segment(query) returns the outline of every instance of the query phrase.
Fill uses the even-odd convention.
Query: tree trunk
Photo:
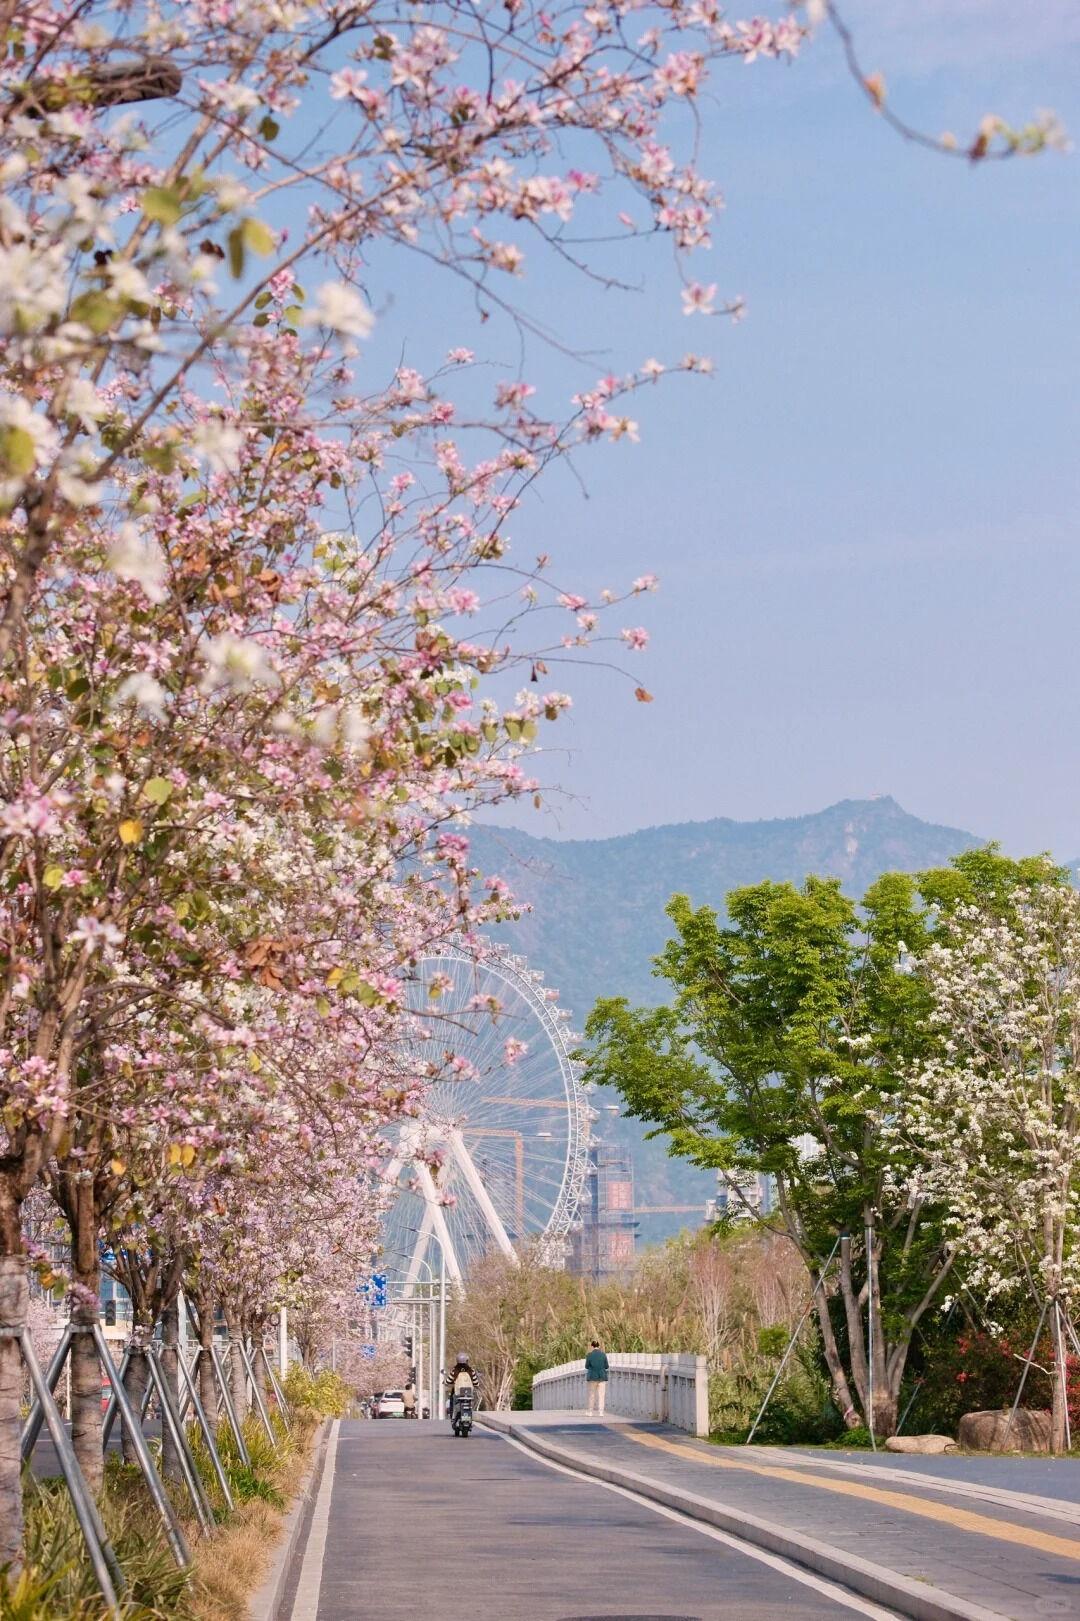
[[[1065,1337],[1062,1331],[1059,1302],[1055,1299],[1052,1304],[1053,1318],[1053,1339],[1054,1355],[1052,1369],[1051,1435],[1050,1441],[1051,1451],[1054,1455],[1062,1455],[1067,1449],[1067,1361]]]
[[[242,1335],[239,1329],[230,1329],[230,1363],[229,1370],[231,1394],[238,1422],[242,1423],[248,1412],[248,1391],[247,1378],[242,1355]]]
[[[848,1360],[852,1378],[865,1424],[869,1415],[868,1391],[869,1384],[864,1325],[861,1307],[852,1271],[850,1239],[845,1236],[840,1244],[840,1293],[845,1315],[848,1346]]]
[[[872,1431],[875,1438],[886,1438],[894,1434],[897,1426],[899,1385],[906,1359],[904,1355],[896,1356],[893,1378],[889,1378],[889,1359],[885,1335],[884,1317],[881,1307],[880,1266],[880,1241],[872,1240],[867,1258],[869,1301],[872,1346],[868,1348],[868,1362],[872,1371]]]
[[[831,1380],[834,1398],[846,1428],[851,1429],[859,1426],[861,1417],[852,1398],[850,1387],[837,1344],[829,1309],[829,1298],[822,1289],[817,1296],[818,1302],[815,1313],[821,1335],[824,1356]],[[816,1284],[819,1278],[812,1273],[812,1282]]]
[[[260,1351],[264,1336],[264,1325],[255,1325],[251,1331],[251,1356],[255,1385],[262,1399],[263,1404],[269,1411],[268,1389],[264,1361]]]
[[[203,1298],[197,1306],[197,1329],[200,1351],[198,1366],[200,1400],[209,1423],[215,1429],[218,1415],[219,1388],[211,1354],[214,1338],[214,1318],[213,1307]]]
[[[139,1424],[142,1405],[148,1382],[148,1370],[146,1356],[143,1348],[149,1336],[149,1331],[140,1326],[133,1325],[131,1351],[123,1382],[134,1416],[135,1422]],[[122,1436],[122,1454],[125,1463],[134,1464],[138,1461],[132,1437],[128,1433],[127,1425],[123,1425]]]
[[[176,1297],[164,1308],[162,1316],[162,1340],[161,1363],[164,1380],[175,1407],[179,1408],[179,1303]],[[178,1481],[183,1480],[180,1458],[163,1413],[162,1442],[162,1462],[163,1472],[166,1477]]]
[[[83,1473],[92,1492],[99,1495],[103,1484],[102,1407],[102,1371],[91,1331],[97,1321],[101,1278],[98,1242],[98,1224],[92,1180],[75,1183],[73,1199],[67,1210],[70,1234],[73,1279],[77,1287],[73,1293],[71,1315],[74,1331],[71,1352],[71,1430],[74,1449]]]
[[[26,1328],[29,1294],[25,1257],[20,1251],[18,1207],[11,1204],[11,1221],[5,1219],[0,1228],[0,1238],[10,1253],[0,1254],[0,1564],[18,1562],[21,1554],[23,1524],[20,1451],[21,1405],[24,1369],[18,1342],[10,1331]]]

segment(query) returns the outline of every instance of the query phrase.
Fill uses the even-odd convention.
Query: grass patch
[[[242,1467],[226,1466],[238,1506],[213,1539],[199,1543],[191,1576],[191,1602],[194,1621],[247,1621],[249,1599],[266,1573],[275,1544],[280,1540],[285,1506],[296,1496],[306,1474],[317,1419],[294,1415],[291,1439],[271,1473],[262,1475],[254,1467],[260,1452],[258,1441],[270,1451],[265,1432],[261,1430],[252,1450],[253,1436],[245,1434],[259,1489],[242,1502],[237,1487]],[[267,1486],[277,1502],[270,1501]]]
[[[16,1579],[0,1583],[0,1621],[101,1621],[101,1600],[66,1486],[60,1478],[37,1481],[27,1476],[24,1490],[25,1532],[25,1566]],[[126,1578],[127,1587],[119,1609],[125,1621],[195,1621],[188,1600],[188,1577],[178,1569],[160,1531],[157,1515],[132,1471],[110,1458],[100,1505],[106,1530]]]
[[[119,1608],[124,1621],[246,1621],[250,1597],[262,1580],[282,1529],[285,1510],[303,1483],[320,1414],[314,1398],[294,1410],[290,1433],[275,1422],[276,1449],[259,1421],[248,1419],[243,1434],[251,1463],[241,1463],[232,1433],[223,1425],[216,1440],[235,1505],[230,1513],[206,1448],[193,1433],[189,1438],[218,1525],[211,1539],[199,1536],[184,1489],[167,1482],[194,1557],[190,1571],[178,1571],[139,1471],[109,1457],[100,1505],[106,1529],[128,1584]],[[0,1568],[0,1621],[101,1621],[101,1599],[63,1479],[36,1480],[27,1473],[24,1488],[26,1524],[24,1565],[17,1576]]]

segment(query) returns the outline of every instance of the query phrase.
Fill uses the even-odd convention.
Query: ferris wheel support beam
[[[451,1126],[446,1133],[446,1139],[453,1155],[485,1219],[499,1249],[514,1264],[518,1264],[518,1256],[470,1155],[459,1128]]]
[[[425,1200],[424,1213],[416,1237],[404,1283],[405,1296],[411,1296],[415,1288],[421,1266],[429,1243],[433,1222],[430,1208]]]
[[[462,1281],[462,1272],[437,1189],[429,1167],[424,1162],[417,1162],[415,1169],[435,1233],[442,1246],[447,1272],[454,1283],[460,1285]]]

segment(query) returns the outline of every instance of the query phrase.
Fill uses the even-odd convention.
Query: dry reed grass
[[[303,1483],[311,1457],[314,1427],[306,1428],[300,1435],[295,1424],[296,1450],[284,1460],[274,1482],[288,1506],[283,1511],[258,1498],[239,1506],[211,1540],[201,1540],[195,1547],[189,1594],[192,1611],[198,1621],[247,1621],[249,1601],[267,1573],[274,1548],[280,1540],[285,1517]]]

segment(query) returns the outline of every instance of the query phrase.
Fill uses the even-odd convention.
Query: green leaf
[[[148,780],[143,789],[143,797],[155,805],[161,806],[167,801],[171,794],[173,785],[169,780],[159,775]]]
[[[274,234],[264,222],[254,218],[247,218],[242,221],[240,228],[243,236],[244,245],[254,253],[264,257],[275,252],[276,240]]]
[[[107,331],[123,313],[124,305],[100,290],[84,292],[73,301],[69,313],[71,320],[84,324],[95,334],[100,335]]]
[[[47,866],[43,874],[42,880],[46,888],[50,890],[57,890],[61,885],[63,878],[63,868],[56,864]]]
[[[294,304],[286,307],[283,313],[284,321],[294,324],[298,322],[302,312],[299,306]]]
[[[239,278],[243,273],[245,258],[245,246],[243,230],[241,226],[237,226],[230,231],[227,240],[227,245],[230,268],[234,277]]]
[[[256,297],[254,303],[255,310],[263,310],[272,300],[272,295],[270,291],[265,290]]]
[[[175,224],[180,218],[182,210],[182,198],[175,188],[151,187],[145,190],[142,197],[142,211],[147,218],[165,225]]]
[[[274,118],[269,113],[262,118],[258,127],[260,133],[266,140],[271,141],[275,139],[280,131],[280,127]]]
[[[7,426],[0,430],[0,463],[13,474],[22,477],[28,476],[33,471],[35,464],[35,441],[27,430],[13,426]]]

